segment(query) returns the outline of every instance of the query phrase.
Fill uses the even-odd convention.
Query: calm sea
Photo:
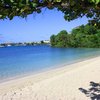
[[[19,76],[31,73],[35,73],[40,72],[44,70],[46,70],[56,68],[60,65],[61,65],[60,67],[65,64],[70,64],[75,62],[81,60],[89,58],[100,55],[100,49],[90,49],[84,48],[86,49],[80,48],[53,48],[49,46],[45,45],[39,45],[37,46],[27,46],[13,47],[8,47],[0,48],[0,82],[6,80]]]

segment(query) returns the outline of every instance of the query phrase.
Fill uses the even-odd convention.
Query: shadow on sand
[[[96,83],[91,81],[90,84],[90,88],[89,89],[79,88],[79,90],[92,100],[100,100],[100,83]]]

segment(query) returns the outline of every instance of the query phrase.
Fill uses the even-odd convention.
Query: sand
[[[65,67],[55,69],[37,74],[13,80],[1,83],[0,84],[0,100],[91,100],[90,98],[95,98],[95,97],[99,99],[93,99],[96,100],[100,100],[100,91],[96,91],[99,89],[100,89],[100,86],[98,85],[100,82],[100,57],[95,57],[97,58],[93,58],[83,61],[79,62],[69,65],[63,66]],[[89,90],[90,86],[90,81],[93,87],[94,86],[94,88],[97,88],[97,90],[93,91],[93,89]],[[97,85],[99,86],[95,86],[95,85]]]

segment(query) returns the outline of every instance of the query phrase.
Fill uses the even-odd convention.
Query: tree
[[[56,8],[64,13],[64,18],[68,21],[75,19],[79,17],[81,17],[85,15],[90,18],[94,18],[94,20],[99,19],[100,21],[99,17],[100,19],[100,0],[0,0],[0,19],[4,19],[6,18],[13,19],[14,15],[15,16],[27,17],[27,15],[32,14],[34,12],[40,13],[42,9],[42,8],[46,8],[51,9]]]
[[[54,35],[53,34],[50,38],[51,47],[52,45],[54,47],[56,43],[56,38],[55,40],[56,36]]]
[[[71,34],[69,34],[64,30],[60,32],[56,35],[54,36],[54,40],[56,40],[52,42],[51,40],[51,45],[54,44],[53,47],[75,47],[73,48],[78,47],[92,48],[96,48],[100,47],[100,29],[99,29],[93,25],[91,25],[87,24],[87,25],[84,26],[84,25],[79,26],[73,29],[72,30]],[[52,38],[51,39],[52,41]]]
[[[87,24],[84,29],[84,33],[88,35],[91,35],[97,33],[96,31],[97,31],[96,27],[92,25],[89,25]]]
[[[40,41],[42,45],[43,43],[44,45],[44,41],[43,40]]]
[[[68,33],[64,30],[60,31],[57,35],[52,35],[50,38],[51,46],[58,47],[68,47],[68,43],[67,45],[68,39]]]
[[[60,31],[56,37],[56,46],[59,47],[68,47],[67,43],[68,41],[68,32],[67,34],[66,30],[61,30],[63,31]]]

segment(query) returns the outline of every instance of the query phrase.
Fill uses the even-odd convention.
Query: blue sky
[[[59,11],[58,12],[55,8],[54,10],[43,9],[42,13],[38,14],[34,13],[28,16],[27,19],[20,18],[15,16],[13,20],[5,19],[7,20],[0,20],[0,42],[29,42],[33,41],[48,40],[52,34],[56,34],[62,30],[67,30],[69,32],[75,27],[80,25],[85,24],[89,21],[88,20],[86,17],[76,19],[76,20],[69,22],[65,21],[65,19],[63,17],[63,13]]]

